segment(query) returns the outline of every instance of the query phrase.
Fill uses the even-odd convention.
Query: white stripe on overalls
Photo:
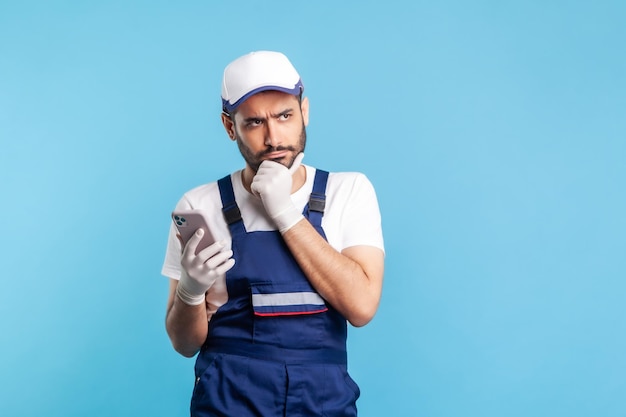
[[[289,293],[259,294],[252,294],[252,304],[257,307],[272,306],[310,305],[325,305],[325,302],[319,294],[312,292],[293,292]]]

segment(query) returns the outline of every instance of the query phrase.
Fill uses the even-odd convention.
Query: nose
[[[277,147],[281,142],[279,134],[279,130],[274,121],[268,121],[266,125],[265,138],[265,145],[272,147]]]

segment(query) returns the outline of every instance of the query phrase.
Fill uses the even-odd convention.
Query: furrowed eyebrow
[[[289,108],[282,111],[277,114],[272,114],[271,116],[275,118],[277,118],[284,115],[288,114],[293,113],[294,110],[291,108]]]
[[[273,114],[269,115],[273,118],[278,118],[287,114],[290,114],[294,112],[294,108],[288,108],[276,114]],[[264,117],[258,117],[252,116],[244,119],[244,123],[251,123],[256,121],[260,121],[265,122],[267,119]]]
[[[262,117],[249,117],[244,119],[244,123],[249,123],[257,121],[266,121],[266,118]]]

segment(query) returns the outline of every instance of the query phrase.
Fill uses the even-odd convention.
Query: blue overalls
[[[207,416],[234,417],[357,416],[356,401],[360,394],[359,388],[347,373],[346,348],[347,325],[345,318],[317,294],[294,259],[278,231],[247,232],[235,200],[230,175],[218,181],[224,215],[232,236],[232,248],[236,264],[226,275],[228,301],[211,317],[207,340],[198,355],[195,368],[196,382],[191,403],[191,416]],[[316,170],[312,195],[303,213],[319,233],[326,239],[321,223],[324,209],[327,172]]]

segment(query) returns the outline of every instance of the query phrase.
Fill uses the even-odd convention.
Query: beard
[[[287,150],[292,152],[291,158],[286,162],[278,160],[275,160],[290,169],[297,155],[305,150],[306,142],[306,129],[303,122],[298,142],[295,146],[286,146],[268,147],[264,150],[257,153],[252,152],[250,148],[244,144],[237,132],[235,132],[235,139],[241,154],[249,167],[255,172],[257,172],[260,165],[265,159],[264,157],[272,152],[283,151]]]

